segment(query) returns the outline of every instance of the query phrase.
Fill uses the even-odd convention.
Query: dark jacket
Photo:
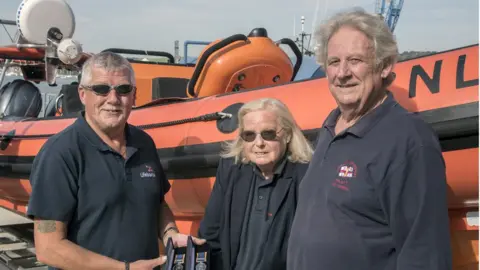
[[[244,217],[248,216],[245,212],[250,186],[254,175],[252,164],[234,164],[233,159],[221,159],[218,168],[215,183],[207,205],[205,214],[199,229],[199,237],[206,239],[211,248],[211,270],[229,270],[234,268],[239,250],[242,227]],[[286,269],[287,247],[290,228],[293,221],[296,208],[298,186],[309,164],[294,163],[287,161],[282,178],[277,184],[277,188],[281,189],[280,198],[271,198],[271,203],[278,202],[273,207],[272,215],[273,220],[269,229],[263,256],[263,263],[260,269],[267,270],[274,269],[279,270]]]

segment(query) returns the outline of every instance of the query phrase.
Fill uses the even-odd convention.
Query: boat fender
[[[223,113],[227,113],[232,115],[232,117],[230,118],[225,118],[217,120],[217,129],[221,132],[225,134],[227,134],[231,133],[237,129],[238,123],[238,112],[241,107],[244,103],[236,103],[231,105],[230,105],[223,110],[222,111]]]

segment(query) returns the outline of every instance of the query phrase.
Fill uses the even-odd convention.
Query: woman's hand
[[[164,245],[167,246],[168,237],[169,238],[171,238],[173,243],[174,247],[186,247],[188,238],[190,235],[183,234],[175,232],[172,232],[164,236]],[[207,240],[191,236],[194,243],[194,244],[199,245],[205,244]]]

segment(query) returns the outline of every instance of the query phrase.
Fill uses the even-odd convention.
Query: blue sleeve
[[[447,196],[447,186],[445,165],[441,150],[435,147],[423,146],[411,150],[407,159],[388,174],[383,183],[380,199],[387,216],[393,235],[396,250],[398,254],[396,270],[422,269],[448,270],[452,267]]]
[[[70,157],[66,149],[53,149],[49,143],[49,147],[43,147],[33,161],[30,177],[30,181],[32,189],[27,211],[28,217],[32,219],[36,217],[43,219],[61,221],[68,223],[76,209],[77,199],[77,189],[78,191],[77,178],[78,172],[72,157]]]

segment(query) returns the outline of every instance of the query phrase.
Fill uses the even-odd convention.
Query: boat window
[[[152,80],[152,100],[163,98],[169,98],[174,97],[187,98],[187,86],[189,79],[182,78],[164,77],[159,77]]]

